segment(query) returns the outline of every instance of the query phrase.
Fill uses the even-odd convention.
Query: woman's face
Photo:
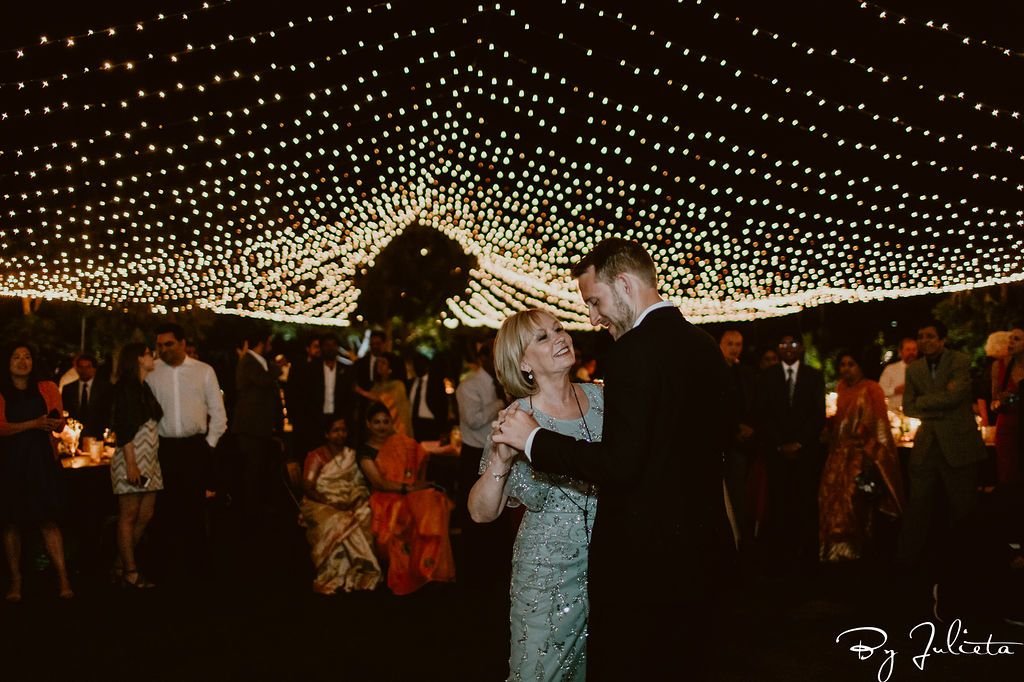
[[[1016,355],[1024,351],[1024,330],[1019,328],[1010,329],[1008,340],[1008,355]]]
[[[348,434],[346,421],[343,419],[336,419],[331,425],[326,435],[328,443],[336,449],[342,448],[346,443]]]
[[[392,419],[389,413],[385,412],[378,412],[367,420],[367,425],[371,434],[377,438],[384,438],[388,437],[394,433]]]
[[[848,383],[854,383],[862,378],[862,373],[861,369],[855,360],[849,356],[843,356],[840,360],[838,370],[840,377]]]
[[[382,383],[390,380],[392,372],[391,371],[390,363],[386,357],[379,357],[376,362],[375,367],[375,372],[378,378]]]
[[[12,377],[19,378],[25,378],[31,375],[33,365],[33,361],[31,351],[25,347],[15,348],[10,359],[9,370]]]
[[[155,364],[155,360],[153,352],[151,349],[147,348],[139,359],[139,364],[142,371],[147,372],[153,371]]]
[[[538,319],[539,325],[524,350],[519,367],[524,371],[547,376],[567,374],[574,367],[575,357],[571,336],[564,329],[559,321],[549,314],[541,314]]]

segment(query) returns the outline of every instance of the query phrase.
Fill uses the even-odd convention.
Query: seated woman
[[[837,411],[831,428],[831,445],[822,476],[819,491],[819,559],[826,562],[859,559],[871,539],[876,512],[898,517],[903,507],[901,473],[894,440],[890,428],[884,393],[878,383],[864,378],[860,363],[852,353],[842,352],[837,357],[839,375]]]
[[[312,589],[321,594],[332,594],[338,591],[373,590],[381,581],[381,570],[373,551],[371,524],[370,494],[352,448],[346,447],[348,429],[345,417],[336,417],[330,420],[326,434],[326,444],[310,452],[305,461],[303,476],[304,498],[299,508],[307,529],[306,533],[317,574]]]
[[[410,437],[396,433],[390,412],[382,403],[372,403],[367,410],[367,442],[358,450],[359,464],[374,489],[369,500],[373,515],[372,526],[379,554],[388,564],[387,586],[397,595],[410,594],[430,581],[449,582],[454,580],[455,572],[448,530],[452,504],[445,494],[423,478],[427,462],[427,453]]]

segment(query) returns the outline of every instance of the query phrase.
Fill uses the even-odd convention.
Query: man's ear
[[[628,273],[620,273],[614,277],[613,284],[618,287],[619,287],[621,292],[625,294],[626,297],[631,297],[635,291],[635,284]]]

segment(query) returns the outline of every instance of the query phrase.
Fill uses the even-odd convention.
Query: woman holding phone
[[[74,596],[66,571],[62,535],[57,521],[61,514],[64,500],[60,465],[57,460],[53,432],[64,429],[60,394],[54,382],[42,380],[33,349],[25,343],[15,343],[4,356],[0,369],[0,521],[3,525],[3,538],[10,574],[10,584],[4,600],[15,604],[22,600],[21,533],[23,526],[38,526],[41,530],[45,547],[58,577],[60,598],[68,599]]]
[[[116,435],[117,447],[111,463],[111,478],[114,494],[118,496],[119,515],[117,533],[118,558],[114,573],[124,587],[142,589],[155,586],[138,572],[135,555],[135,549],[153,515],[157,490],[163,489],[162,474],[158,457],[158,443],[157,424],[164,413],[144,378],[154,369],[154,358],[151,350],[143,343],[130,343],[121,348],[117,365],[117,380],[114,388],[111,425]]]

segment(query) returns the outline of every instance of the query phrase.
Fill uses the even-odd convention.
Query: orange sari
[[[449,536],[449,519],[453,504],[443,492],[429,488],[404,495],[395,492],[373,491],[370,498],[372,513],[372,531],[376,541],[379,555],[387,558],[388,566],[387,584],[395,595],[410,594],[430,581],[447,582],[455,580],[455,570]],[[425,466],[428,455],[416,441],[404,435],[395,433],[379,449],[375,462],[382,476],[386,479],[411,485],[421,478],[419,474]]]
[[[863,380],[852,386],[839,382],[837,411],[832,424],[832,442],[821,480],[819,491],[819,557],[821,561],[836,561],[859,558],[872,536],[873,522],[876,511],[892,516],[900,515],[903,507],[902,482],[897,452],[890,428],[884,394],[878,382]],[[873,488],[873,492],[863,491],[864,486]]]

